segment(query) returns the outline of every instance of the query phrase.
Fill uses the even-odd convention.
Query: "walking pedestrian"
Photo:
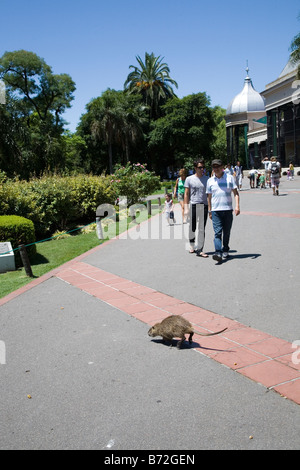
[[[183,223],[186,223],[186,218],[184,214],[184,195],[185,189],[184,184],[187,177],[187,170],[183,168],[179,170],[179,176],[176,181],[173,197],[175,198],[177,193],[177,198],[182,210],[182,219]]]
[[[243,168],[241,165],[240,161],[237,161],[236,165],[234,168],[234,174],[236,181],[237,188],[241,190],[242,186],[242,180],[244,176],[243,173]]]
[[[260,175],[259,180],[260,189],[265,188],[265,175],[263,171],[262,172]]]
[[[279,187],[281,175],[281,166],[280,164],[275,156],[271,157],[271,162],[269,167],[271,175],[271,186],[273,191],[273,195],[279,195]]]
[[[292,162],[293,161],[290,161],[289,166],[290,173],[291,177],[291,180],[294,180],[294,166]]]
[[[170,220],[172,220],[173,224],[177,222],[176,221],[174,217],[174,206],[172,198],[172,196],[169,192],[165,197],[165,206],[163,212],[165,213],[165,217],[169,225],[171,225]]]
[[[234,170],[230,163],[227,163],[226,168],[224,170],[225,173],[228,173],[232,175],[234,174]]]
[[[189,253],[196,253],[199,257],[207,258],[208,256],[203,250],[205,238],[205,228],[208,214],[208,210],[206,188],[208,177],[204,175],[204,159],[198,159],[194,163],[195,174],[187,177],[185,181],[184,208],[186,217],[189,213],[189,236],[190,246]],[[195,245],[196,237],[197,239],[197,244]]]
[[[213,223],[215,252],[213,259],[219,262],[228,259],[230,234],[233,220],[232,192],[233,192],[235,201],[235,214],[236,216],[240,214],[239,195],[236,183],[233,176],[225,173],[222,161],[218,159],[214,159],[212,162],[212,167],[214,172],[214,176],[210,178],[207,183],[207,190],[208,208],[209,216]],[[223,248],[222,245],[222,237],[223,239]]]

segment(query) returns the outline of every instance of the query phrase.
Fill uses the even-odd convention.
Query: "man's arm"
[[[184,198],[184,214],[186,217],[189,213],[189,207],[190,193],[190,189],[187,187],[185,187]]]
[[[233,191],[234,196],[235,200],[235,215],[238,216],[240,214],[239,195],[237,188],[234,188]]]
[[[208,208],[208,212],[210,219],[212,218],[211,207],[212,194],[211,193],[207,193]]]

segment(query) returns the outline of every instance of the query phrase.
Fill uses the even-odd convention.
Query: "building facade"
[[[296,80],[297,65],[289,61],[277,79],[267,85],[264,91],[259,93],[255,90],[247,71],[243,90],[232,100],[227,109],[225,118],[226,122],[227,142],[227,162],[233,162],[239,159],[243,161],[244,167],[251,168],[251,167],[260,168],[262,159],[266,156],[271,157],[275,155],[284,168],[292,161],[295,167],[300,165],[300,80]],[[244,135],[244,151],[239,144],[240,137]]]
[[[231,163],[241,160],[244,166],[248,168],[254,165],[253,156],[249,151],[249,137],[253,131],[260,130],[265,127],[264,120],[266,117],[264,98],[255,90],[251,79],[248,74],[250,69],[246,68],[247,75],[244,81],[244,86],[241,92],[234,97],[227,108],[225,117],[226,123],[227,145],[227,160]],[[242,145],[240,144],[242,140]]]
[[[299,166],[300,162],[300,107],[299,103],[300,87],[300,80],[296,80],[297,67],[290,60],[277,79],[266,86],[265,90],[261,93],[265,100],[265,106],[267,117],[267,153],[269,157],[276,156],[283,167],[287,167],[291,161],[295,166]]]

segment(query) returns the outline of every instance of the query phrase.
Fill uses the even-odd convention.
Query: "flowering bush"
[[[160,180],[158,176],[156,176],[154,172],[148,171],[145,164],[131,164],[129,161],[126,166],[118,165],[115,169],[115,173],[111,177],[111,184],[115,194],[116,198],[127,196],[127,205],[129,206],[133,204],[141,202],[147,195],[160,188]]]
[[[26,181],[17,179],[13,180],[6,178],[4,173],[0,171],[0,215],[16,215],[26,217],[34,223],[35,231],[38,238],[58,230],[65,230],[70,224],[90,222],[94,220],[97,207],[102,204],[113,204],[116,199],[121,196],[127,196],[127,207],[140,201],[147,195],[160,188],[159,178],[146,169],[146,165],[128,163],[125,167],[117,167],[114,175],[106,176],[80,175],[72,176],[46,175]],[[120,220],[127,215],[121,211],[119,215]]]
[[[94,220],[97,206],[104,203],[114,203],[114,194],[111,187],[109,178],[104,176],[81,175],[64,177],[57,175],[45,176],[39,178],[34,178],[28,181],[12,180],[7,179],[2,184],[0,180],[0,215],[17,215],[25,217],[33,221],[37,236],[40,238],[48,233],[52,233],[56,230],[65,230],[70,223],[86,222]]]

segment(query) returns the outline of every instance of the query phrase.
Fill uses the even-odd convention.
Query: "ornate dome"
[[[254,112],[265,111],[265,102],[263,97],[254,88],[251,79],[248,75],[249,70],[247,67],[247,77],[245,78],[243,90],[237,95],[233,99],[230,103],[226,111],[226,115],[241,113],[250,112]]]

